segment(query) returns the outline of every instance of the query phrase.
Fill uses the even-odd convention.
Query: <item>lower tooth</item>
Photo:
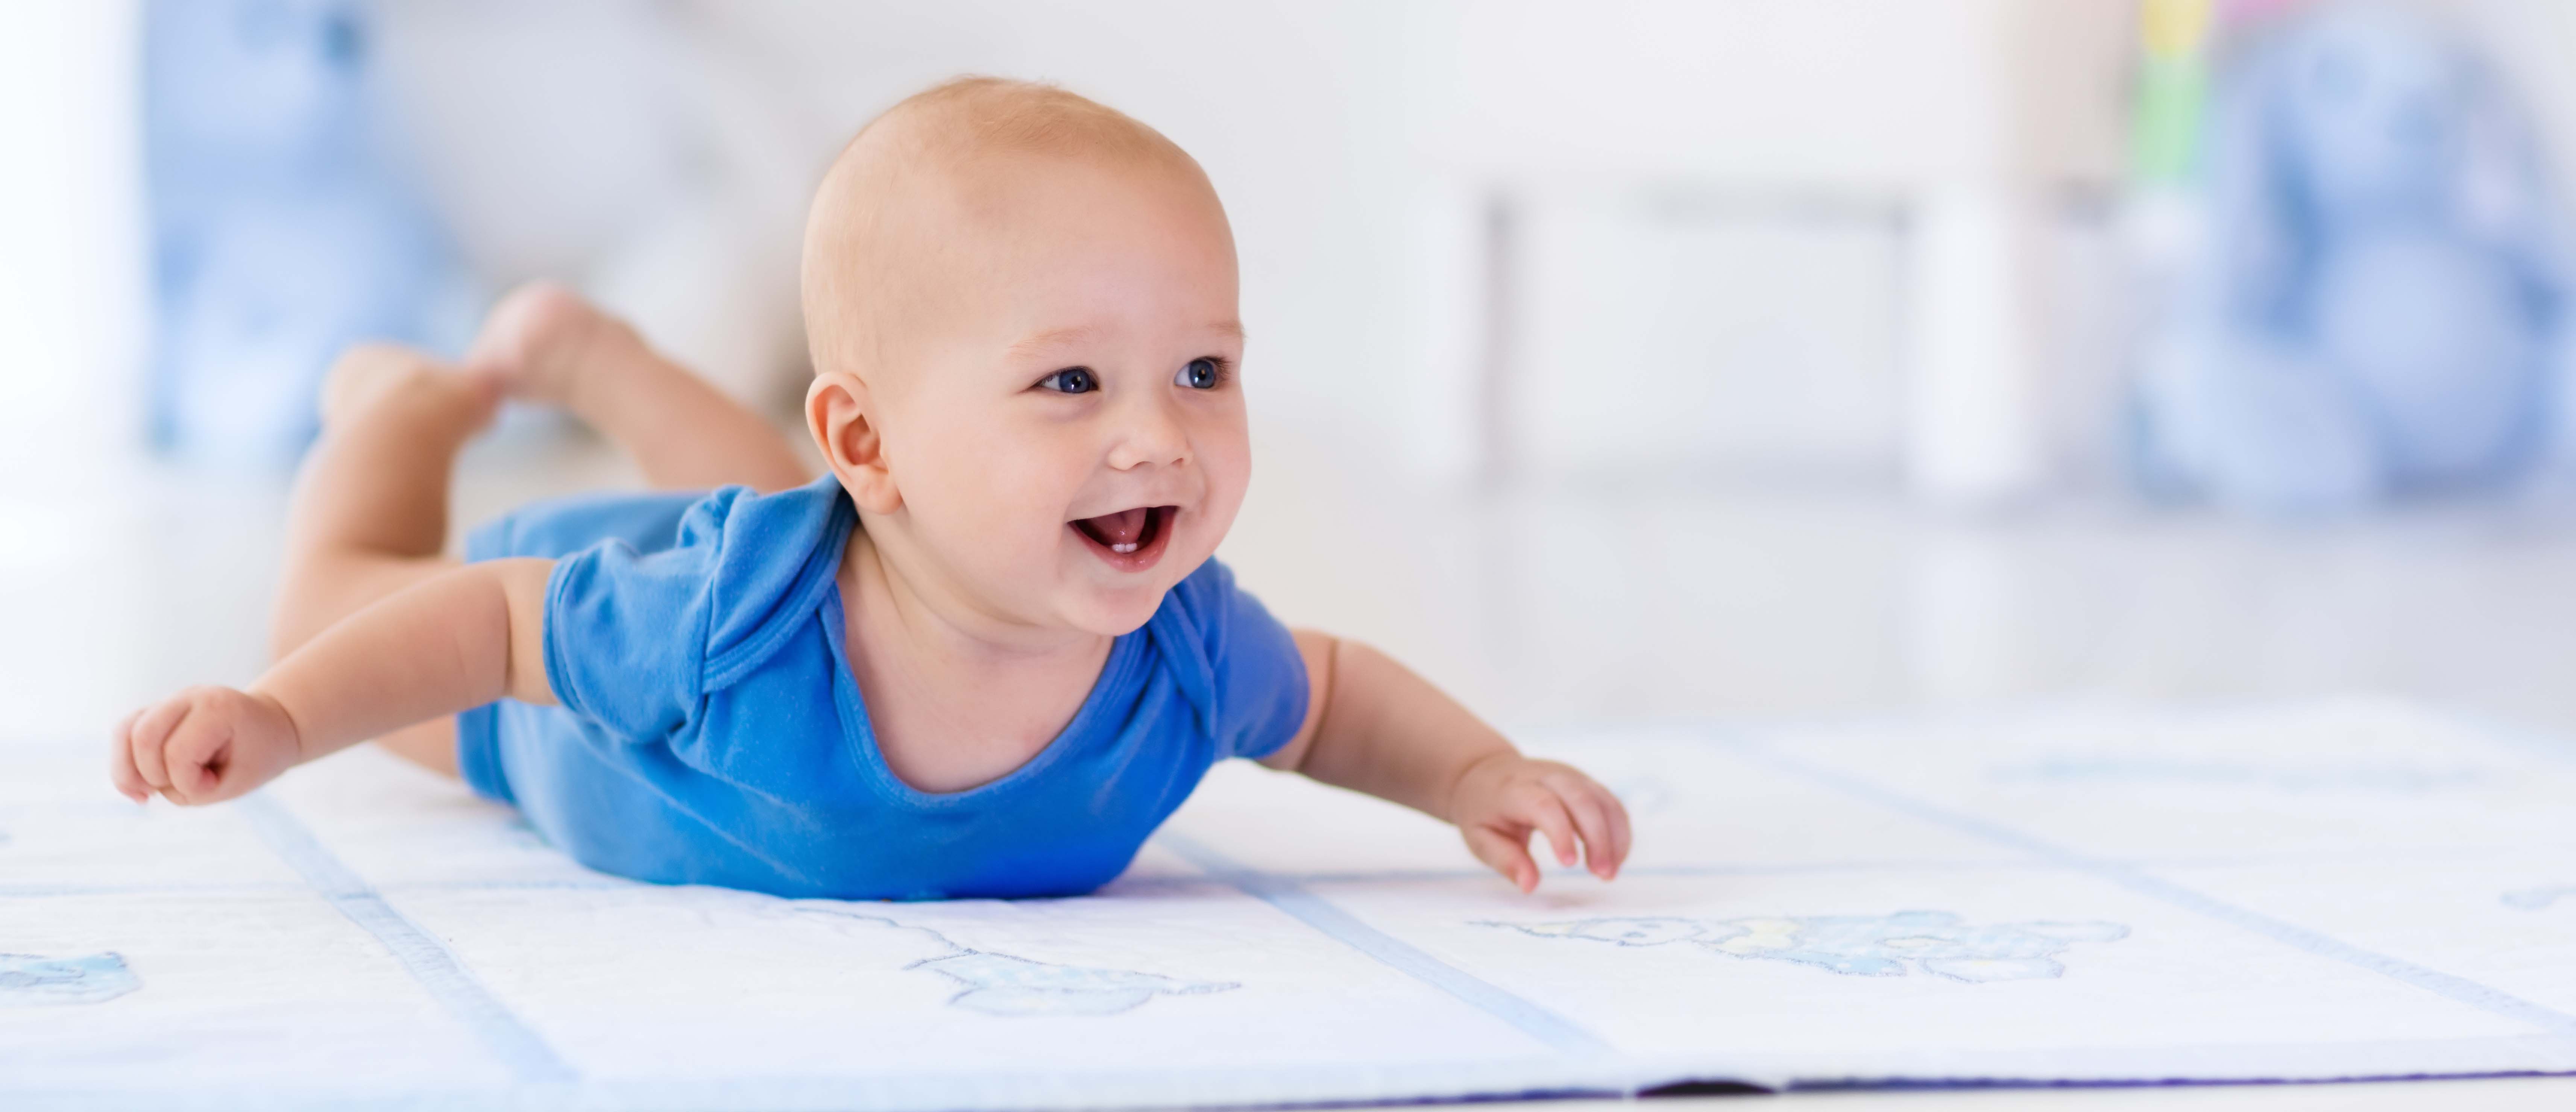
[[[1137,542],[1124,542],[1126,543],[1115,544],[1111,546],[1112,551],[1121,554],[1134,552],[1138,547]]]

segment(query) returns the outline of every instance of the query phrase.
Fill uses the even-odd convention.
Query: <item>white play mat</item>
[[[1007,903],[839,903],[635,884],[581,870],[503,809],[368,749],[328,760],[232,807],[137,809],[112,794],[95,741],[0,744],[0,1107],[1054,1108],[1459,1099],[1519,1094],[1622,1094],[1692,1080],[1762,1085],[2209,1081],[2576,1072],[2576,750],[2396,704],[2356,701],[2185,713],[2075,711],[1809,727],[1628,729],[1542,738],[1536,748],[1580,763],[1625,797],[1637,819],[1637,857],[1614,885],[1564,873],[1526,897],[1477,867],[1447,829],[1387,805],[1240,764],[1223,766],[1120,881],[1093,898]]]

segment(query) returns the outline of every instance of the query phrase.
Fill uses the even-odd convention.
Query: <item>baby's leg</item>
[[[469,366],[497,373],[511,394],[563,407],[629,452],[653,487],[693,490],[740,483],[765,492],[800,486],[811,477],[784,435],[757,415],[651,349],[633,329],[559,285],[540,283],[518,288],[496,305],[468,358]]]
[[[377,600],[455,566],[443,553],[446,538],[450,472],[459,447],[492,418],[500,388],[494,378],[444,368],[418,352],[384,345],[362,345],[349,351],[331,371],[322,395],[323,433],[302,464],[289,505],[284,570],[271,626],[272,652],[281,658],[336,622]],[[438,719],[385,736],[379,743],[408,759],[451,775],[455,770],[453,719]]]

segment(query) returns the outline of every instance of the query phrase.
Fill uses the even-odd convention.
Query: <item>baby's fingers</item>
[[[1633,846],[1633,827],[1624,802],[1614,794],[1602,789],[1614,828],[1614,854],[1612,863],[1614,870],[1623,866]]]
[[[1540,787],[1528,792],[1522,806],[1516,809],[1516,817],[1543,832],[1561,866],[1574,866],[1578,861],[1574,821],[1569,813],[1566,801],[1552,789]]]
[[[190,804],[215,802],[237,726],[230,717],[209,709],[183,718],[164,749],[170,793],[175,803]]]
[[[135,766],[131,738],[134,725],[143,712],[138,710],[130,713],[118,723],[111,734],[110,757],[110,772],[111,782],[119,793],[139,803],[147,802],[150,797],[150,789]]]
[[[153,791],[165,791],[171,786],[164,759],[164,747],[170,735],[191,708],[190,700],[175,697],[147,709],[136,719],[129,731],[130,754],[139,775],[147,788]]]
[[[1633,825],[1624,801],[1616,794],[1597,782],[1586,778],[1584,784],[1589,793],[1598,801],[1607,821],[1609,832],[1609,857],[1610,875],[1614,876],[1623,868],[1632,851],[1634,839]]]
[[[1555,785],[1583,842],[1585,862],[1591,872],[1605,880],[1614,877],[1623,852],[1616,826],[1609,813],[1618,806],[1606,793],[1588,780],[1579,776],[1570,776]]]
[[[1516,837],[1488,827],[1474,826],[1464,830],[1464,837],[1472,853],[1480,860],[1504,876],[1525,893],[1533,891],[1539,879],[1539,868],[1524,845],[1525,835]]]

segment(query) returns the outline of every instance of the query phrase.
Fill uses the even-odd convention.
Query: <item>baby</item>
[[[499,305],[462,369],[389,347],[352,350],[332,372],[321,399],[325,427],[294,492],[273,667],[246,690],[195,687],[133,714],[115,730],[111,777],[129,798],[201,805],[238,797],[296,765],[371,738],[507,804],[586,866],[639,879],[838,898],[1012,897],[1085,893],[1114,878],[1217,760],[1238,756],[1393,800],[1457,825],[1473,854],[1527,892],[1539,882],[1529,836],[1543,831],[1559,863],[1614,877],[1631,834],[1620,801],[1572,767],[1524,758],[1494,730],[1390,659],[1358,643],[1280,625],[1212,556],[1244,498],[1249,468],[1234,246],[1222,207],[1197,163],[1157,131],[1051,86],[968,78],[915,95],[865,127],[830,168],[809,214],[802,290],[814,368],[804,420],[829,474],[815,479],[771,427],[647,348],[632,331],[555,287],[522,289]],[[585,497],[527,508],[471,534],[464,565],[442,557],[451,462],[505,394],[566,408],[631,453],[658,494]]]

